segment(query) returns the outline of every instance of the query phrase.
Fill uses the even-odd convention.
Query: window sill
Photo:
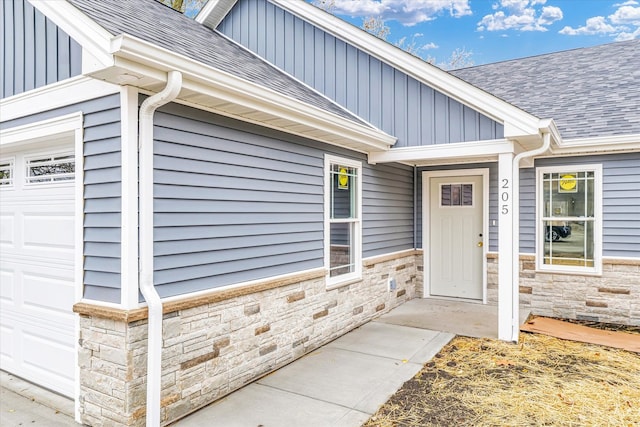
[[[327,277],[326,282],[326,290],[328,291],[333,290],[350,285],[354,283],[361,282],[363,277],[359,275],[359,276],[355,277],[353,276],[344,278],[338,281],[335,280],[335,277],[333,280]]]

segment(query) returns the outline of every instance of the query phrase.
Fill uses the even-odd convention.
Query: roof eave
[[[211,28],[216,28],[237,2],[237,0],[208,0],[196,16],[195,21]]]
[[[184,88],[177,99],[196,106],[203,106],[224,115],[339,146],[364,152],[387,150],[396,142],[396,138],[374,128],[354,122],[340,116],[198,62],[129,35],[120,35],[112,39],[110,52],[114,57],[114,67],[92,73],[97,77],[120,84],[127,84],[156,92],[164,83],[167,71],[177,70],[183,73]]]

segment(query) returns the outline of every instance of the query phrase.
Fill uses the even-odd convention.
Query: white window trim
[[[602,275],[602,189],[603,185],[602,164],[589,164],[575,165],[569,164],[561,166],[538,167],[536,171],[536,224],[535,228],[536,260],[536,270],[543,272],[547,272],[589,275]],[[594,172],[594,218],[593,222],[594,226],[594,266],[590,267],[555,265],[550,265],[544,264],[544,236],[541,224],[542,219],[544,215],[543,207],[545,203],[543,191],[543,176],[547,173],[560,173],[569,171],[584,172]]]
[[[324,173],[324,265],[327,270],[326,283],[327,288],[335,288],[362,279],[362,186],[362,162],[346,158],[325,154]],[[355,262],[354,268],[354,272],[334,277],[330,277],[330,208],[331,204],[330,200],[331,194],[331,164],[337,164],[347,166],[355,169],[357,174],[356,199],[356,204],[357,218],[355,221],[355,241],[353,246]]]

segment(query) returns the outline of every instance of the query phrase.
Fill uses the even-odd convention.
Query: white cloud
[[[617,8],[614,13],[607,17],[599,16],[588,18],[583,26],[574,27],[566,26],[558,33],[572,36],[585,35],[607,35],[613,37],[617,41],[629,40],[637,38],[640,38],[640,6],[636,7],[639,1],[633,0],[622,2],[612,5]]]
[[[439,46],[432,42],[431,42],[422,46],[422,49],[426,50],[435,49],[439,48]]]
[[[630,5],[625,5],[617,9],[613,14],[608,17],[610,21],[614,24],[629,24],[633,25],[640,26],[640,7],[634,7]]]
[[[634,32],[629,32],[623,31],[616,35],[615,41],[623,41],[630,40],[638,38],[640,38],[640,27],[637,27]]]
[[[563,18],[563,13],[561,9],[555,6],[543,6],[547,0],[500,0],[500,2],[493,5],[493,10],[497,10],[492,14],[484,16],[477,26],[477,31],[501,31],[508,30],[531,31],[547,31],[547,27]]]
[[[617,7],[631,5],[635,5],[639,4],[638,1],[634,0],[629,0],[623,3],[619,3],[613,4],[613,7]]]
[[[363,17],[372,16],[379,16],[384,20],[395,20],[407,26],[411,26],[423,22],[432,20],[446,13],[453,17],[459,17],[473,14],[468,0],[360,0],[356,1],[350,0],[336,0],[332,13]]]
[[[597,17],[588,18],[585,25],[581,27],[573,28],[569,26],[565,26],[562,30],[559,31],[560,34],[571,35],[584,35],[607,34],[615,32],[617,29],[606,22],[606,18],[601,16],[595,16]]]

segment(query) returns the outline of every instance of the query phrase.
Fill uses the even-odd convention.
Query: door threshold
[[[466,298],[450,297],[433,295],[429,295],[422,298],[425,299],[429,299],[446,301],[466,303],[471,303],[475,304],[486,305],[486,303],[484,303],[482,299],[470,299]]]

